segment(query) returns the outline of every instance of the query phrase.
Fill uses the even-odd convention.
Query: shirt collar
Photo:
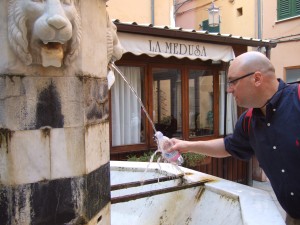
[[[275,94],[269,99],[267,104],[266,105],[266,111],[269,112],[270,107],[272,108],[276,106],[278,101],[279,101],[280,97],[281,97],[282,91],[287,85],[286,83],[279,78],[277,79],[279,83],[278,88]],[[259,115],[263,116],[263,115],[260,108],[254,108],[254,111],[253,111],[258,117]]]
[[[283,89],[288,85],[283,81],[281,79],[277,79],[279,83],[277,92],[273,95],[269,101],[269,104],[273,105],[277,105],[276,104],[279,100],[282,94]]]

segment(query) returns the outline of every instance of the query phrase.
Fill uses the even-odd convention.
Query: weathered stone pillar
[[[107,19],[105,0],[72,0],[68,1],[52,0],[39,1],[23,0],[1,0],[0,5],[0,178],[0,225],[19,224],[110,224],[110,188],[109,165],[109,107],[106,75],[109,58],[107,52],[115,42],[116,38],[110,23]]]

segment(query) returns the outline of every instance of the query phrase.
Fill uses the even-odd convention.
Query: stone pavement
[[[267,191],[272,197],[276,205],[284,220],[285,220],[286,216],[286,213],[285,212],[280,205],[275,195],[275,193],[274,193],[269,181],[266,181],[262,182],[253,180],[253,187],[256,188]]]

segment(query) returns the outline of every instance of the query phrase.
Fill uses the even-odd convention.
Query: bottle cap
[[[156,138],[159,140],[163,138],[163,136],[162,132],[158,131],[155,133]]]

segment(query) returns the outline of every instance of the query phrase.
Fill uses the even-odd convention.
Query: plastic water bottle
[[[158,148],[161,150],[163,158],[165,159],[172,164],[181,165],[183,164],[184,160],[179,151],[174,150],[176,151],[168,152],[168,151],[173,145],[172,141],[167,137],[163,135],[160,131],[157,131],[155,134],[156,137],[158,142]]]

